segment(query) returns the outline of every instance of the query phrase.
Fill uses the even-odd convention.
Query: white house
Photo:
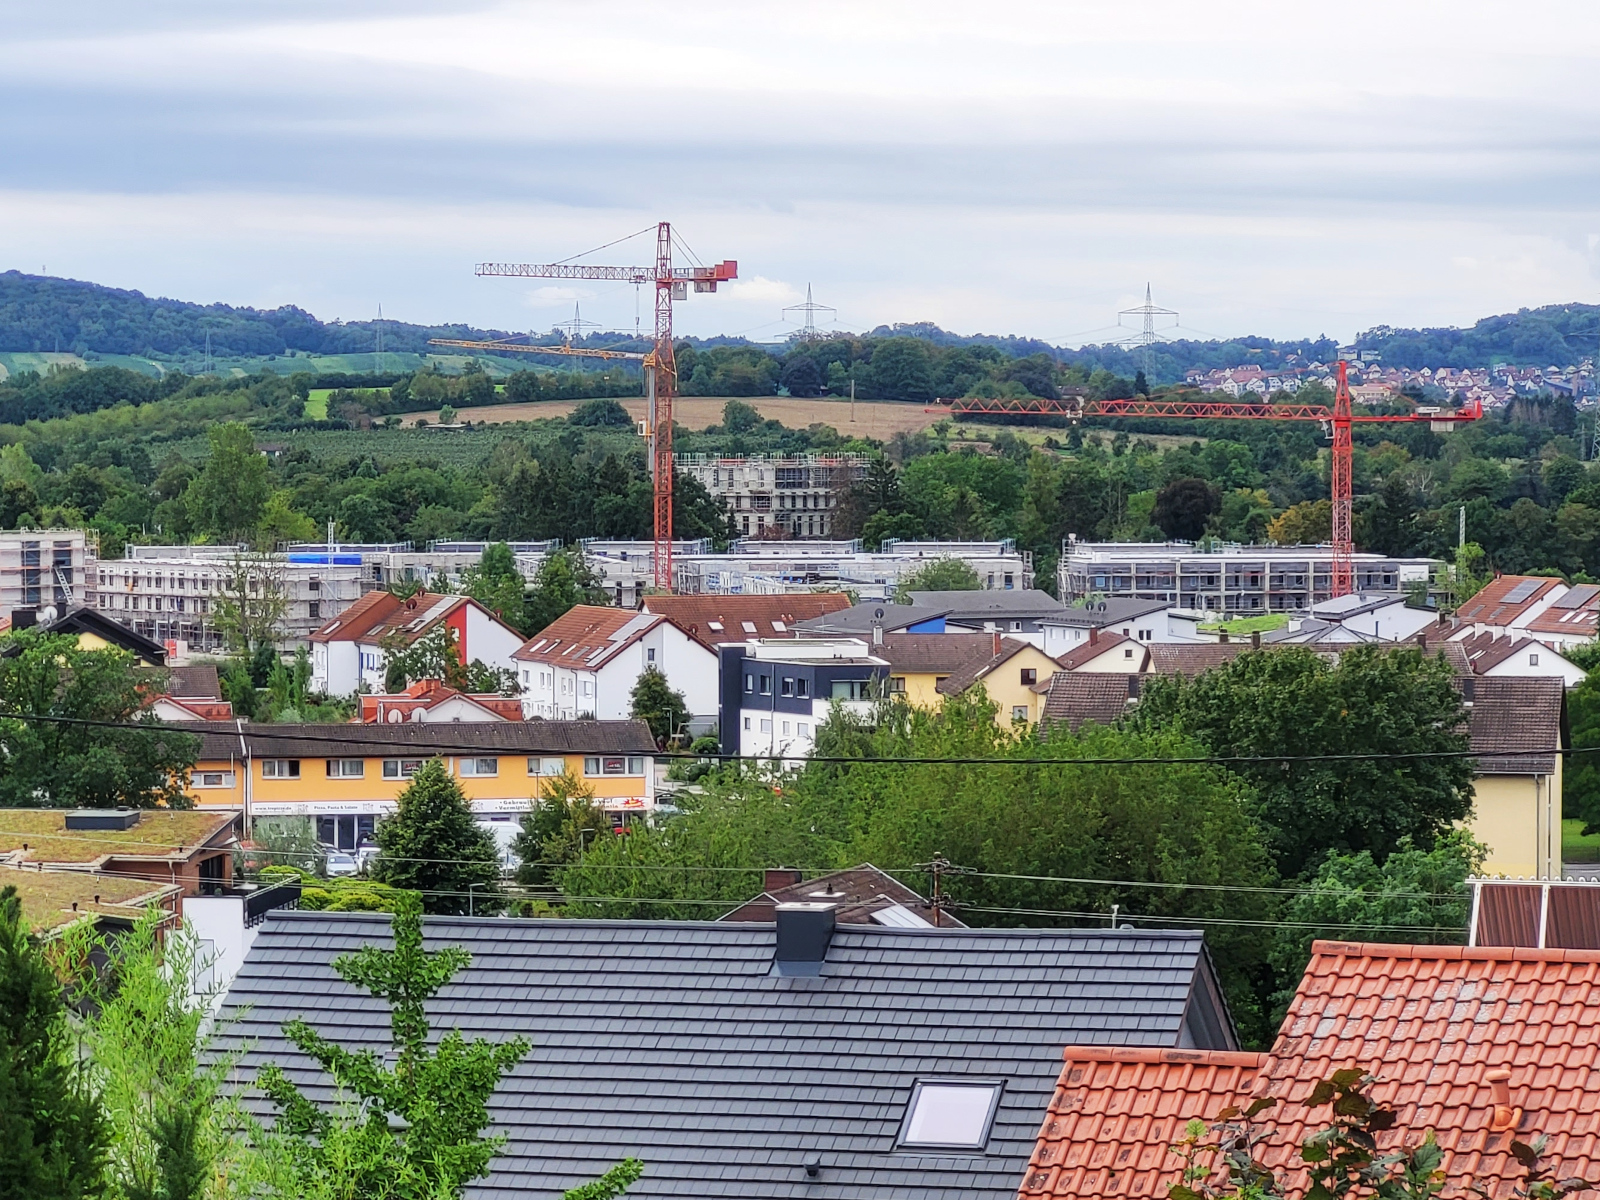
[[[633,690],[643,672],[652,666],[661,671],[672,689],[682,693],[690,713],[689,732],[705,733],[715,724],[718,704],[717,658],[714,651],[668,616],[599,606],[577,605],[513,653],[525,716],[552,719],[625,719],[631,715]]]
[[[312,634],[312,688],[333,695],[349,695],[361,690],[385,692],[386,643],[397,639],[409,644],[444,625],[453,631],[457,651],[464,662],[482,661],[487,667],[510,670],[516,667],[511,657],[524,641],[519,634],[470,597],[424,592],[403,599],[388,591],[373,591]]]
[[[1403,597],[1387,594],[1350,594],[1323,601],[1312,607],[1309,614],[1312,619],[1335,624],[1362,636],[1360,640],[1391,641],[1407,640],[1437,624],[1439,619],[1438,611],[1411,604]]]
[[[1559,677],[1567,688],[1575,687],[1585,679],[1587,673],[1549,645],[1530,637],[1510,635],[1498,637],[1485,633],[1459,641],[1474,674],[1479,676],[1536,678],[1541,677]]]
[[[1060,613],[1039,618],[1038,624],[1043,634],[1042,648],[1047,655],[1058,658],[1088,644],[1093,633],[1100,640],[1112,636],[1130,638],[1140,643],[1202,642],[1212,640],[1198,632],[1201,612],[1177,608],[1165,602],[1113,597],[1066,607]]]

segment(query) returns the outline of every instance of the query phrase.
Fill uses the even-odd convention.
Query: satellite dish
[[[403,719],[403,715],[400,711],[391,709],[388,714],[387,720],[391,723],[398,723]]]
[[[48,625],[54,622],[57,618],[59,614],[57,608],[53,605],[46,605],[40,613],[40,619],[43,624]]]
[[[879,608],[874,610],[874,616],[879,619],[883,618],[885,614],[883,608]]]

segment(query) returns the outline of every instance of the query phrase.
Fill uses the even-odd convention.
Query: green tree
[[[257,451],[249,428],[241,423],[225,423],[208,429],[210,455],[203,469],[190,485],[184,495],[190,519],[197,529],[221,540],[239,540],[253,536],[259,527],[272,490],[268,461]]]
[[[903,577],[896,586],[894,596],[896,603],[910,603],[912,592],[981,590],[981,582],[975,568],[962,559],[948,557],[934,560]]]
[[[491,914],[504,908],[499,850],[492,834],[478,824],[458,783],[447,771],[441,758],[428,761],[399,795],[395,813],[379,823],[375,836],[381,851],[372,867],[372,877],[380,883],[421,892],[426,910],[439,915]]]
[[[667,679],[658,667],[650,664],[640,675],[631,692],[631,717],[646,721],[659,746],[664,746],[686,726],[690,713],[683,693],[672,689]]]
[[[1158,491],[1150,520],[1171,538],[1196,541],[1203,535],[1207,520],[1221,508],[1221,491],[1216,486],[1202,479],[1190,478],[1175,479]]]
[[[763,423],[759,413],[753,406],[737,400],[730,400],[724,405],[722,417],[722,428],[725,433],[734,435],[747,433],[759,427]]]
[[[275,654],[275,649],[289,605],[281,561],[268,552],[248,551],[234,555],[228,562],[219,583],[219,593],[214,605],[212,620],[231,653],[249,658],[265,649]]]
[[[281,489],[273,492],[264,507],[258,528],[253,540],[259,547],[272,548],[281,543],[308,542],[318,537],[318,527],[309,517],[293,508],[293,494]]]
[[[493,668],[476,659],[463,663],[458,636],[452,627],[441,623],[413,640],[402,630],[391,631],[379,644],[385,655],[385,689],[392,693],[400,692],[411,684],[424,680],[438,680],[448,686],[464,692],[516,694],[515,673],[505,668]]]
[[[529,636],[535,635],[576,605],[604,603],[604,597],[599,578],[590,566],[580,547],[558,549],[546,556],[539,568],[527,601],[526,626]]]
[[[615,399],[592,399],[578,405],[568,418],[568,424],[579,427],[601,427],[618,428],[631,426],[633,422],[626,409]]]
[[[100,1102],[76,1060],[60,983],[37,944],[28,935],[16,889],[8,886],[0,894],[0,1200],[87,1200],[102,1196],[109,1132]]]
[[[25,629],[0,640],[0,807],[189,807],[185,778],[197,759],[199,738],[158,724],[147,714],[145,690],[161,679],[140,668],[131,654],[116,648],[80,649],[76,637]]]
[[[1332,539],[1332,503],[1326,500],[1300,502],[1291,506],[1270,523],[1267,532],[1268,539],[1279,545],[1310,545],[1325,544]]]
[[[1345,648],[1335,665],[1308,649],[1295,646],[1248,653],[1192,679],[1173,676],[1149,679],[1130,719],[1131,728],[1147,732],[1170,728],[1200,741],[1215,755],[1265,759],[1231,767],[1254,786],[1253,812],[1285,878],[1314,868],[1325,854],[1368,851],[1380,866],[1406,837],[1423,850],[1471,810],[1473,769],[1466,757],[1408,758],[1392,756],[1463,753],[1467,748],[1465,713],[1449,662],[1414,649]],[[1304,756],[1357,756],[1335,761],[1291,761]]]
[[[1562,811],[1565,818],[1583,820],[1585,836],[1600,832],[1600,752],[1574,753],[1568,760],[1563,773]],[[1600,662],[1581,662],[1590,669],[1585,679],[1566,694],[1573,750],[1593,750],[1600,747],[1600,668]],[[1591,652],[1585,659],[1600,657]],[[1576,661],[1581,656],[1569,653]]]
[[[526,634],[525,594],[527,585],[516,565],[514,556],[506,543],[500,542],[486,548],[479,562],[462,573],[462,591],[476,600],[507,624]]]
[[[605,811],[594,803],[594,789],[568,771],[559,776],[542,779],[541,793],[527,813],[523,814],[512,848],[518,859],[517,881],[525,885],[545,885],[551,881],[553,869],[582,859],[587,842],[604,837],[611,827]]]

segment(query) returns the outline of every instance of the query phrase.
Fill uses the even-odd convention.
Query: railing
[[[245,927],[251,927],[260,923],[269,912],[281,908],[294,908],[298,906],[302,889],[301,883],[297,881],[286,881],[269,887],[260,889],[246,896],[244,905]]]

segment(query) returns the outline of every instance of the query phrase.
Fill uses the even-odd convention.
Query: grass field
[[[1253,617],[1235,618],[1226,622],[1221,621],[1201,624],[1197,627],[1202,631],[1218,631],[1225,630],[1231,635],[1248,634],[1254,632],[1266,632],[1284,627],[1288,621],[1288,614],[1276,613]]]
[[[1584,821],[1578,818],[1562,820],[1562,858],[1565,863],[1591,863],[1600,862],[1600,835],[1583,835]]]

